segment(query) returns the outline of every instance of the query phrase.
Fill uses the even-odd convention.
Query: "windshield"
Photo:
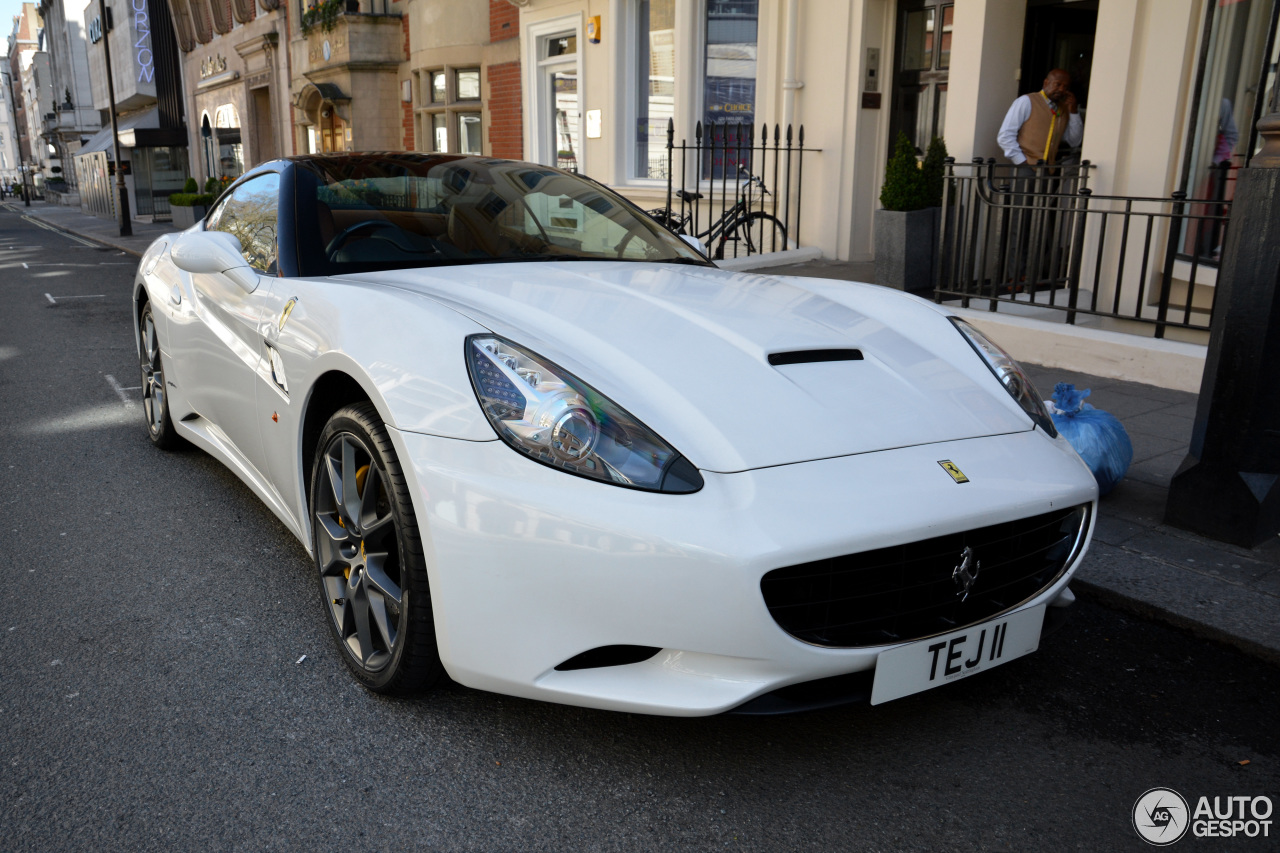
[[[302,275],[328,275],[384,269],[495,262],[596,260],[707,263],[696,251],[616,194],[589,180],[549,167],[511,161],[445,155],[373,154],[310,158],[299,162],[296,211]]]

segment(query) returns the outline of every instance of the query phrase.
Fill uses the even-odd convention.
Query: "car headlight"
[[[699,471],[664,440],[615,403],[554,363],[502,338],[481,333],[466,340],[466,354],[470,377],[482,408],[501,440],[534,460],[569,473],[625,487],[672,493],[694,493],[704,485]]]
[[[1056,438],[1058,433],[1054,424],[1033,384],[1021,367],[1010,355],[970,324],[958,317],[949,317],[951,321],[979,355],[1006,390],[1033,421],[1052,437]]]

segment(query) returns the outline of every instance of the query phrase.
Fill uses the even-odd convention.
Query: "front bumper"
[[[786,634],[769,615],[759,581],[771,569],[943,535],[1097,500],[1094,478],[1065,441],[1036,431],[951,442],[726,474],[704,473],[706,487],[692,495],[649,494],[573,477],[533,462],[498,442],[470,442],[390,430],[409,478],[426,552],[441,660],[453,679],[468,686],[517,696],[606,709],[684,716],[716,714],[788,685],[873,669],[881,648],[834,649],[809,645]],[[555,666],[590,649],[613,645],[651,646],[663,650],[644,663],[557,672]],[[1065,588],[1084,553],[1083,548],[1061,578],[1022,607],[1053,601]],[[970,480],[960,485],[937,463],[953,461]]]

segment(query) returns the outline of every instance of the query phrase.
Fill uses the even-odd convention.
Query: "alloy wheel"
[[[318,562],[329,611],[339,637],[353,661],[367,672],[379,672],[392,660],[401,634],[404,599],[397,525],[388,493],[386,477],[363,441],[349,432],[335,434],[324,450],[320,465],[315,513]]]

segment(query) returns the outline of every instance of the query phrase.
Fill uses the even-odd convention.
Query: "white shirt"
[[[1030,94],[1017,97],[1008,111],[997,136],[997,141],[1008,160],[1019,165],[1026,163],[1026,158],[1017,140],[1021,128],[1030,116],[1032,108],[1030,98],[1034,96]],[[1067,126],[1061,140],[1071,146],[1079,145],[1083,135],[1083,122],[1079,113],[1069,114]],[[1045,98],[1041,93],[1033,93],[1036,96]]]

